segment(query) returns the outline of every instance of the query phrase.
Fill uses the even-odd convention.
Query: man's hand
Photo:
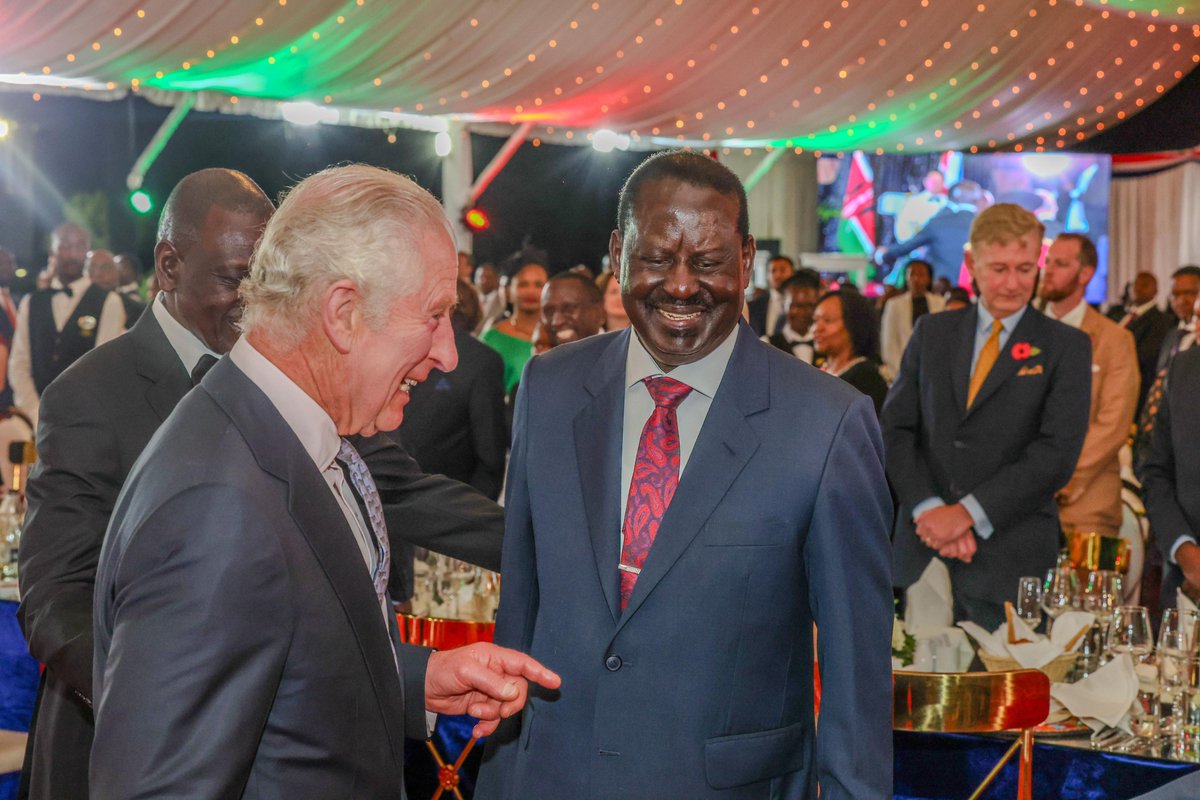
[[[477,643],[464,647],[432,653],[428,661],[425,684],[425,704],[429,711],[450,714],[468,714],[481,720],[472,731],[477,739],[491,734],[498,726],[500,720],[516,713],[524,706],[528,693],[528,682],[532,681],[548,689],[556,689],[562,684],[559,676],[525,654],[488,643]]]
[[[1200,586],[1200,546],[1191,542],[1185,542],[1176,550],[1175,557],[1176,562],[1183,571],[1186,581],[1194,586]]]
[[[968,511],[960,504],[936,507],[925,512],[916,520],[916,534],[929,548],[940,551],[944,547],[970,531],[974,523]]]
[[[948,543],[937,551],[944,558],[954,558],[970,564],[977,549],[977,541],[972,531],[968,530],[963,536]]]

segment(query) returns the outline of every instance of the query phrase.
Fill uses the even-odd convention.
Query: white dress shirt
[[[165,306],[164,295],[161,291],[152,304],[152,312],[168,341],[179,358],[186,372],[190,375],[203,355],[208,355],[219,359],[220,355],[212,350],[201,340],[174,318]]]
[[[1047,304],[1043,312],[1050,318],[1058,321],[1077,329],[1081,327],[1086,314],[1087,307],[1087,303],[1081,300],[1072,310],[1061,316],[1056,315],[1053,309],[1053,304]]]
[[[40,397],[33,379],[29,327],[29,305],[33,295],[27,295],[20,303],[9,361],[8,378],[14,394],[14,404],[23,411],[36,423]],[[123,304],[119,296],[110,292],[104,302],[96,330],[95,347],[118,337],[125,330],[126,318]],[[56,328],[60,331],[92,283],[85,275],[68,285],[72,295],[57,293],[51,298],[51,309]],[[61,288],[62,284],[56,279],[52,285],[56,288]]]
[[[767,307],[765,334],[769,335],[774,333],[780,317],[785,314],[785,300],[783,292],[770,288]]]
[[[815,357],[815,348],[811,328],[806,335],[795,332],[789,324],[785,324],[781,330],[781,335],[791,346],[791,353],[798,359],[808,364],[813,364]],[[771,335],[763,335],[760,339],[765,343],[770,344]]]
[[[680,480],[685,473],[687,464],[735,346],[739,328],[735,326],[722,343],[701,360],[673,368],[668,376],[693,388],[677,408],[680,450]],[[639,444],[643,430],[655,407],[653,399],[643,382],[645,378],[667,375],[646,350],[635,331],[630,332],[625,373],[625,391],[622,439],[621,504],[622,527]]]

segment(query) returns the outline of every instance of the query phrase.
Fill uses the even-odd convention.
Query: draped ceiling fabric
[[[0,0],[0,85],[29,92],[70,91],[115,98],[136,90],[155,102],[174,105],[182,93],[198,93],[196,108],[279,116],[279,101],[308,101],[340,111],[340,121],[381,127],[423,124],[424,117],[464,119],[477,131],[503,134],[522,121],[535,120],[534,137],[583,143],[600,127],[632,135],[634,148],[670,145],[924,151],[972,148],[1051,149],[1073,145],[1150,105],[1200,61],[1200,0],[763,0],[744,2],[698,0],[134,0]]]

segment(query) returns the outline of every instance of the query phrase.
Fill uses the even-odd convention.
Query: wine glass
[[[1131,730],[1140,739],[1152,739],[1158,735],[1158,670],[1152,659],[1153,642],[1147,608],[1138,606],[1122,606],[1117,609],[1109,632],[1109,648],[1114,657],[1127,653],[1132,660],[1138,682],[1138,694],[1130,715]]]
[[[1169,733],[1180,733],[1178,726],[1183,692],[1185,688],[1189,658],[1195,655],[1196,626],[1200,621],[1200,616],[1195,612],[1182,611],[1173,609],[1164,609],[1158,640],[1159,694],[1163,707],[1171,709]]]
[[[1019,585],[1016,608],[1016,615],[1032,629],[1040,624],[1042,617],[1041,607],[1043,599],[1044,588],[1042,580],[1034,576],[1019,577]]]
[[[1075,603],[1077,591],[1077,579],[1073,569],[1068,563],[1062,563],[1048,571],[1046,576],[1041,606],[1049,618],[1046,626],[1048,635],[1055,619],[1063,613],[1071,609]]]
[[[1114,571],[1104,570],[1091,570],[1088,574],[1085,589],[1081,596],[1083,610],[1093,614],[1102,632],[1106,634],[1113,619],[1116,609],[1122,605],[1122,580],[1120,575]]]

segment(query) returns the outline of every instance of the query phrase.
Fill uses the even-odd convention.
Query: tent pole
[[[144,177],[197,101],[195,93],[188,92],[181,95],[179,103],[173,108],[137,159],[127,177],[126,182],[129,191],[135,191],[141,188]]]

